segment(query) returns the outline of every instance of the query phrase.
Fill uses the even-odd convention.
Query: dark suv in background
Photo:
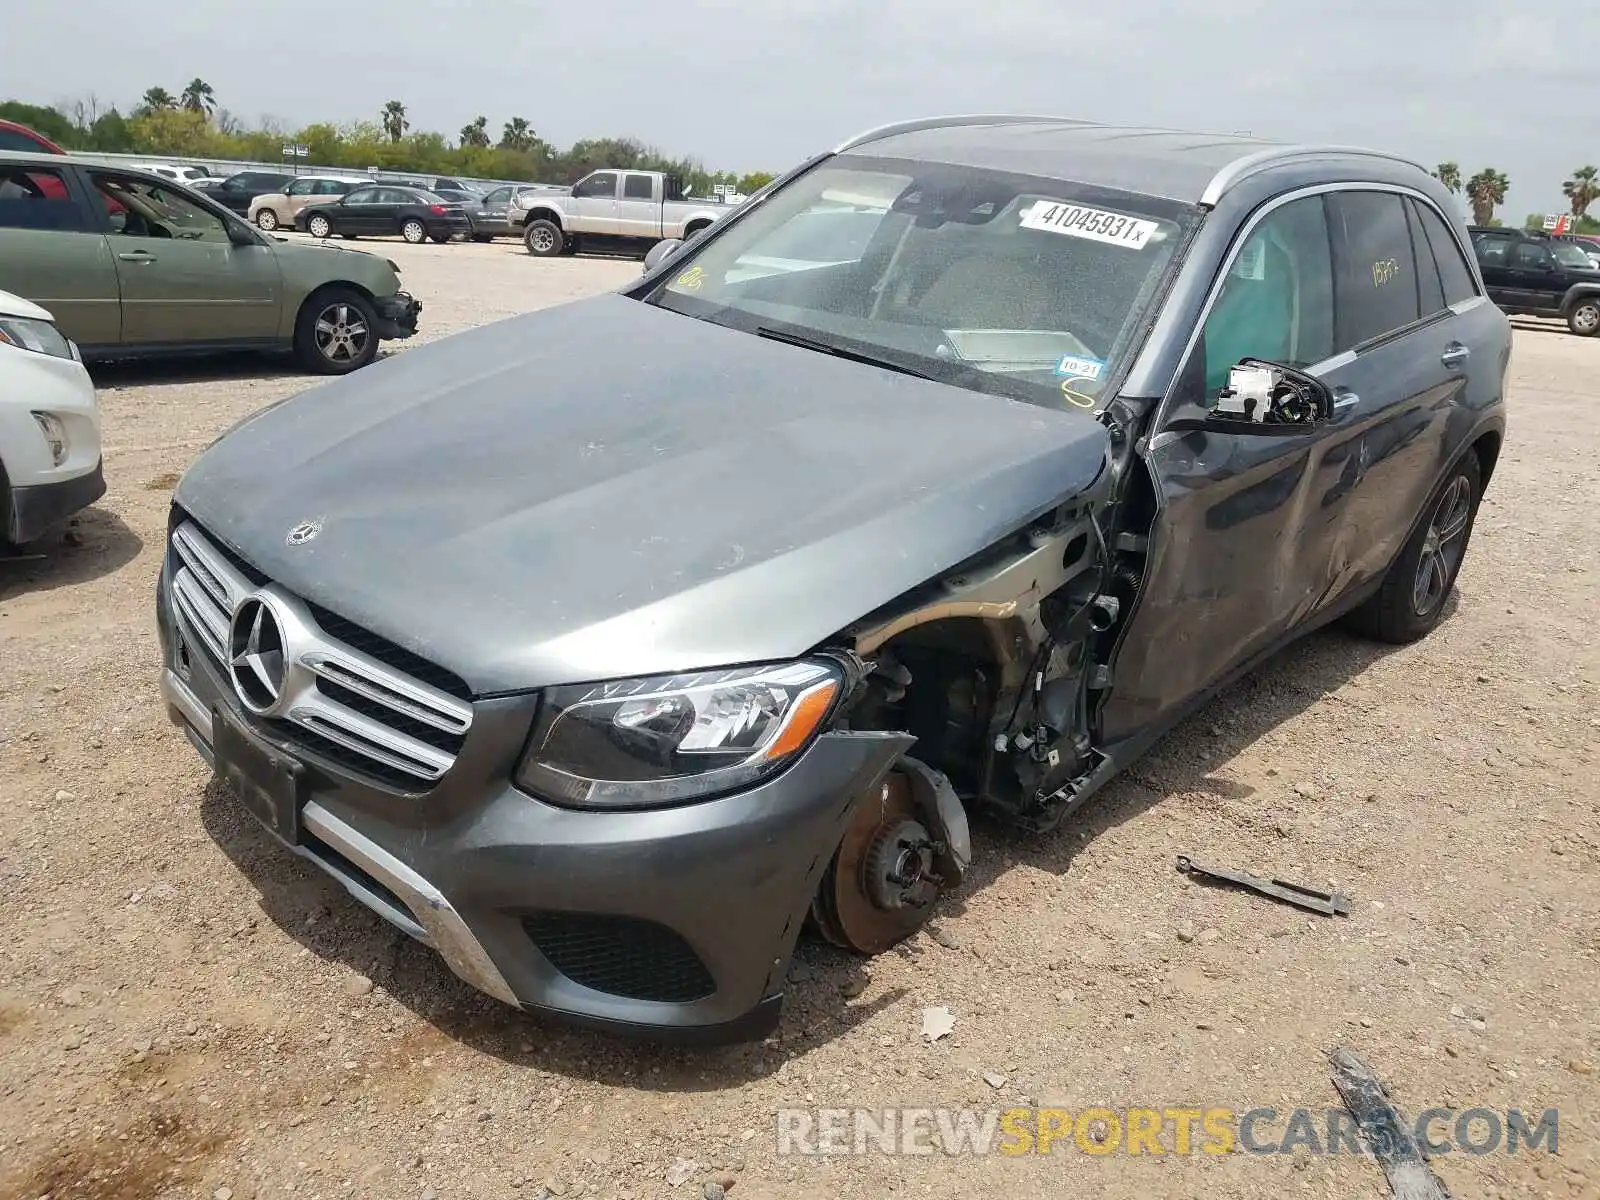
[[[1564,319],[1572,333],[1589,337],[1600,331],[1600,273],[1584,247],[1569,239],[1552,237],[1544,233],[1494,227],[1468,227],[1489,297],[1507,313]]]

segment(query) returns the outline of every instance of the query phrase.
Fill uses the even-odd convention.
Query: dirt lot
[[[774,1113],[781,1106],[1143,1105],[1323,1110],[1336,1103],[1324,1056],[1343,1043],[1367,1053],[1412,1116],[1426,1107],[1560,1109],[1559,1154],[1446,1154],[1436,1168],[1458,1196],[1600,1196],[1600,770],[1599,426],[1594,409],[1600,345],[1532,324],[1517,331],[1508,443],[1479,521],[1453,614],[1432,638],[1396,653],[1329,632],[1287,653],[1189,722],[1068,829],[1033,845],[980,829],[978,876],[943,908],[934,931],[867,965],[804,943],[779,1036],[762,1045],[706,1052],[641,1048],[537,1025],[479,996],[320,876],[277,851],[217,785],[159,707],[152,603],[170,487],[200,447],[245,413],[314,382],[261,361],[101,372],[109,494],[38,559],[0,565],[0,1033],[0,1197],[127,1200],[142,1197],[698,1197],[720,1175],[736,1198],[912,1195],[1387,1196],[1374,1164],[1358,1158],[1053,1153],[1050,1157],[796,1159],[775,1154]],[[394,246],[430,337],[618,285],[638,264],[597,260],[534,261],[513,246]],[[1356,910],[1338,922],[1183,881],[1171,864],[1179,852],[1349,890]],[[947,1004],[956,1028],[935,1045],[920,1037],[921,1011]],[[679,1157],[696,1164],[676,1189],[666,1179]]]

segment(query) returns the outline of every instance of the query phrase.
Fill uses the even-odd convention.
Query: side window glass
[[[1506,265],[1508,257],[1509,240],[1502,237],[1483,237],[1475,240],[1475,247],[1480,263],[1484,266],[1502,267]]]
[[[1336,310],[1339,350],[1347,350],[1414,323],[1419,316],[1416,268],[1403,201],[1398,194],[1371,191],[1342,191],[1328,194],[1329,219],[1336,250]]]
[[[1305,368],[1333,354],[1334,289],[1328,231],[1322,196],[1312,196],[1290,202],[1272,211],[1253,228],[1227,268],[1227,275],[1207,317],[1196,352],[1204,355],[1205,396],[1214,397],[1226,383],[1229,369],[1248,356]]]
[[[1417,269],[1417,285],[1421,314],[1426,317],[1443,310],[1446,306],[1442,285],[1433,254],[1422,231],[1416,202],[1408,197],[1404,203],[1410,227],[1414,259]]]
[[[624,177],[624,199],[651,200],[653,196],[653,182],[650,176],[645,175],[629,174]]]
[[[376,195],[376,189],[368,188],[356,189],[347,195],[347,201],[351,204],[362,204],[374,202]]]
[[[1454,304],[1477,295],[1477,290],[1471,272],[1456,240],[1437,211],[1429,204],[1413,201],[1413,214],[1418,218],[1425,240],[1431,250],[1439,275],[1446,305]]]
[[[495,205],[507,202],[510,196],[510,188],[499,188],[490,192],[485,196],[483,201],[485,205]]]
[[[114,233],[120,235],[228,244],[230,240],[223,220],[182,195],[182,185],[167,186],[147,181],[94,174],[94,185],[105,203]]]
[[[18,165],[0,167],[0,228],[58,231],[84,231],[83,214],[72,200],[64,177],[60,172]]]
[[[1513,252],[1513,266],[1532,269],[1550,269],[1553,265],[1552,256],[1546,247],[1538,243],[1525,241],[1517,244]]]
[[[579,197],[592,198],[610,198],[616,195],[617,176],[613,173],[597,173],[581,183],[578,193]]]
[[[307,180],[299,180],[287,186],[284,193],[289,196],[297,196],[313,193],[315,186],[315,181]]]

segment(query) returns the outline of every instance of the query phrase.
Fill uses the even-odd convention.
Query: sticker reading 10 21
[[[1142,249],[1159,227],[1157,222],[1057,201],[1040,200],[1020,213],[1021,227],[1088,239],[1136,250]]]

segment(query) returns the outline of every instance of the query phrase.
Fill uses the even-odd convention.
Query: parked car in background
[[[85,360],[111,359],[232,350],[291,350],[309,371],[342,374],[372,361],[380,341],[414,334],[420,305],[399,288],[398,269],[383,257],[270,239],[202,194],[160,177],[69,157],[0,153],[0,286],[50,310],[61,330],[78,344]]]
[[[49,311],[9,292],[0,291],[0,548],[31,542],[105,493],[101,459],[100,418],[94,387],[75,347],[55,323]]]
[[[215,201],[242,217],[247,215],[252,201],[260,195],[281,192],[297,177],[289,173],[254,171],[245,171],[229,176],[207,193]]]
[[[295,227],[295,218],[305,208],[333,201],[362,185],[362,181],[328,176],[298,176],[281,191],[263,194],[251,200],[247,213],[247,219],[264,231],[271,232],[282,226]]]
[[[1577,246],[1588,256],[1592,264],[1600,269],[1600,240],[1590,235],[1568,234],[1557,234],[1552,236],[1553,240],[1564,241]]]
[[[385,184],[368,184],[330,202],[302,210],[295,219],[295,228],[304,230],[319,239],[337,234],[347,238],[399,236],[414,245],[430,240],[440,243],[448,242],[452,237],[470,237],[472,230],[471,219],[461,204],[450,202],[428,191]]]
[[[968,812],[983,812],[1034,841],[1057,827],[1176,724],[1292,640],[1339,618],[1386,643],[1415,642],[1442,622],[1502,440],[1510,322],[1484,296],[1450,194],[1421,167],[1382,153],[1024,117],[917,121],[874,131],[809,162],[626,288],[432,342],[369,372],[273,405],[205,450],[177,485],[157,597],[161,688],[174,720],[271,835],[492,996],[533,1012],[659,1038],[753,1040],[774,1026],[801,924],[858,954],[878,954],[918,932],[973,865]],[[864,245],[856,222],[821,222],[801,240],[813,268],[742,277],[739,263],[794,254],[790,225],[844,200],[878,217]]]
[[[1600,272],[1584,248],[1568,240],[1554,238],[1545,233],[1497,227],[1471,226],[1470,233],[1489,297],[1507,313],[1564,319],[1570,331],[1580,336],[1592,336],[1600,331]]]
[[[67,153],[64,149],[52,141],[28,127],[8,120],[0,119],[0,151],[37,152],[60,154]]]
[[[684,200],[681,179],[656,172],[610,169],[593,172],[572,186],[568,193],[529,190],[515,197],[507,216],[520,235],[529,253],[543,257],[575,253],[583,248],[643,253],[661,239],[688,239],[734,210],[716,203]]]
[[[478,209],[472,213],[476,238],[487,241],[497,236],[521,237],[521,230],[511,222],[510,213],[515,197],[549,192],[536,186],[505,185],[491,190],[484,195]]]
[[[192,186],[199,180],[211,178],[210,173],[205,167],[164,163],[131,163],[130,168],[145,171]]]

